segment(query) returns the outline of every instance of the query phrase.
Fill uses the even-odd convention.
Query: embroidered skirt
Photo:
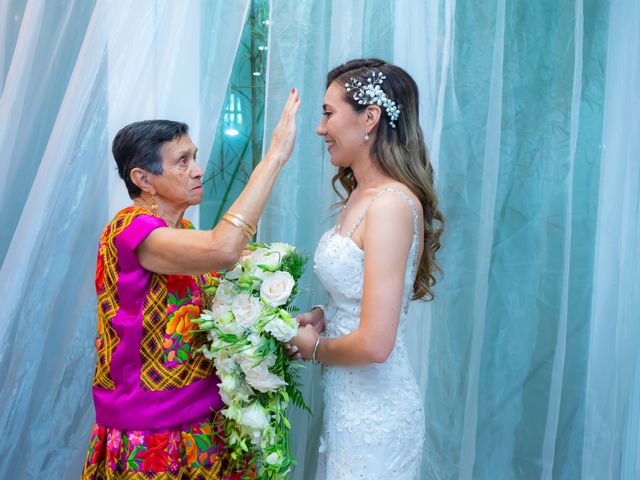
[[[229,466],[229,456],[212,418],[206,417],[172,429],[133,431],[124,431],[95,424],[91,437],[86,461],[81,480],[132,480],[136,479],[173,480],[237,480],[255,478],[254,468],[247,472],[235,472]]]

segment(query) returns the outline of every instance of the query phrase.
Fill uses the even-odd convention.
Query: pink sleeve
[[[118,256],[121,273],[140,270],[143,268],[139,263],[135,252],[135,248],[154,230],[161,227],[166,227],[166,223],[161,218],[146,214],[135,216],[131,221],[114,239],[114,244],[118,252]]]
[[[117,241],[119,250],[123,250],[133,251],[154,229],[162,227],[166,227],[166,223],[161,218],[150,215],[143,214],[135,217],[131,222],[117,237]]]

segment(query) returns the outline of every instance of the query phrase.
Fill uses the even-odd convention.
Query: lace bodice
[[[405,275],[403,307],[401,311],[406,312],[413,288],[413,281],[415,274],[419,247],[418,218],[416,209],[411,200],[405,193],[400,190],[389,187],[380,191],[370,200],[346,235],[341,235],[335,227],[326,232],[321,238],[316,250],[314,271],[330,295],[331,300],[326,307],[335,308],[343,313],[350,313],[349,318],[344,318],[342,322],[328,322],[327,329],[327,335],[331,337],[348,333],[356,329],[359,323],[359,317],[364,277],[364,252],[351,238],[353,234],[364,218],[371,204],[381,195],[387,192],[393,192],[404,197],[412,209],[413,223],[413,238],[408,257]]]
[[[322,236],[315,253],[315,273],[329,293],[329,303],[324,307],[326,324],[325,337],[336,337],[350,333],[359,327],[364,277],[364,252],[350,238],[364,218],[369,207],[380,195],[391,192],[402,196],[410,206],[413,216],[413,239],[408,256],[404,283],[402,311],[394,349],[385,362],[355,367],[323,366],[325,410],[324,425],[317,479],[341,480],[363,478],[369,480],[395,478],[411,479],[416,477],[420,463],[424,431],[424,417],[418,390],[405,348],[406,312],[413,288],[419,248],[418,212],[407,194],[395,188],[385,188],[374,195],[346,235],[342,236],[335,227]]]

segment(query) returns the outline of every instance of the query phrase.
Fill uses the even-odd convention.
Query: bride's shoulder
[[[376,252],[383,253],[388,261],[396,261],[398,252],[407,252],[412,244],[416,220],[420,223],[419,203],[416,198],[407,191],[394,188],[379,192],[370,206],[365,217],[365,226],[362,236],[363,250],[376,256]],[[414,212],[418,217],[414,217]]]
[[[414,195],[407,191],[394,188],[390,190],[381,191],[372,203],[365,217],[366,221],[364,235],[365,239],[373,237],[385,238],[389,246],[398,242],[404,243],[404,239],[410,239],[414,231],[414,210],[417,216],[417,221],[420,222],[421,210],[420,205]]]
[[[410,220],[413,216],[412,213],[415,208],[418,218],[421,218],[423,214],[422,209],[422,205],[417,197],[408,187],[401,183],[394,182],[380,190],[375,199],[371,204],[370,213],[374,216],[381,215],[388,216],[399,215]]]

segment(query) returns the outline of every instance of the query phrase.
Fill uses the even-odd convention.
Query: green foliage
[[[290,253],[283,257],[278,268],[280,270],[284,270],[291,274],[291,275],[297,283],[303,274],[305,269],[306,264],[308,260],[308,256],[300,253],[298,250],[294,250],[294,251]]]

